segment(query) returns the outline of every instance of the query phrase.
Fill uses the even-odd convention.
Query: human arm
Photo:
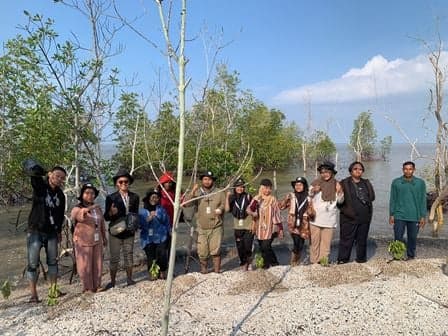
[[[395,203],[396,205],[396,188],[395,181],[393,181],[391,185],[390,193],[389,206],[389,224],[394,226]]]

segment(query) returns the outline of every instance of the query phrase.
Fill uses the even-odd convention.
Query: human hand
[[[392,225],[394,225],[394,216],[390,216],[389,220],[389,224]]]
[[[197,183],[193,185],[191,192],[193,194],[195,194],[199,188],[199,186]]]
[[[217,208],[216,210],[215,208],[215,214],[217,215],[221,215],[222,213],[221,209]]]
[[[342,193],[342,187],[340,183],[338,181],[336,184],[336,191],[338,194]]]
[[[419,222],[419,224],[418,224],[420,229],[423,229],[426,224],[426,222],[425,218],[421,218]]]
[[[284,237],[284,232],[282,228],[278,233],[279,240],[280,238],[282,240]]]
[[[109,215],[112,216],[116,215],[118,212],[118,210],[114,203],[113,202],[109,210]]]

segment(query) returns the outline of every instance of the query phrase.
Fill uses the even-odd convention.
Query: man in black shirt
[[[65,169],[59,166],[55,166],[48,174],[47,178],[43,177],[47,174],[40,165],[36,164],[30,168],[31,182],[33,190],[33,199],[31,211],[29,216],[27,234],[27,257],[28,261],[27,272],[27,276],[29,280],[31,295],[29,302],[35,303],[39,302],[36,287],[38,276],[37,272],[40,261],[40,252],[42,247],[45,248],[48,270],[48,274],[51,285],[56,284],[58,269],[57,259],[58,255],[58,244],[61,240],[61,232],[64,219],[65,207],[66,202],[64,193],[61,188],[65,182],[66,174]]]

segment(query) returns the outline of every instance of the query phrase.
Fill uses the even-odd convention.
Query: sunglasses
[[[127,180],[120,180],[116,182],[119,184],[129,184],[129,181]]]

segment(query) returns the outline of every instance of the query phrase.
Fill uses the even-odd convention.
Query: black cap
[[[155,194],[159,196],[159,198],[161,197],[161,193],[160,192],[157,188],[152,188],[154,189],[149,189],[146,193],[144,199],[143,197],[142,201],[145,202],[149,201],[150,197]]]
[[[79,194],[78,200],[82,201],[82,197],[84,192],[88,189],[90,189],[94,190],[95,195],[95,199],[98,196],[99,192],[97,188],[91,183],[87,183],[83,184],[80,191],[80,196]]]
[[[295,184],[298,183],[302,183],[304,185],[304,189],[307,189],[308,188],[308,184],[307,180],[303,177],[298,177],[293,181],[291,181],[291,184],[292,188],[295,188]]]
[[[237,179],[233,185],[235,187],[241,186],[245,186],[245,182],[244,179],[240,178],[238,179]]]
[[[333,172],[334,176],[335,174],[336,176],[337,172],[335,169],[335,165],[331,162],[330,161],[326,161],[319,165],[317,169],[320,173],[321,171],[321,170],[325,169]]]
[[[128,178],[129,182],[129,184],[132,184],[134,180],[134,179],[126,169],[119,169],[119,170],[113,178],[114,185],[115,185],[117,181],[120,177],[124,177]]]
[[[200,174],[199,178],[201,181],[204,177],[208,177],[211,178],[214,182],[216,179],[216,178],[213,173],[214,172],[208,171],[205,172],[201,174]]]
[[[261,185],[268,187],[272,187],[273,185],[271,180],[266,178],[264,180],[263,178],[260,182],[260,186]]]

